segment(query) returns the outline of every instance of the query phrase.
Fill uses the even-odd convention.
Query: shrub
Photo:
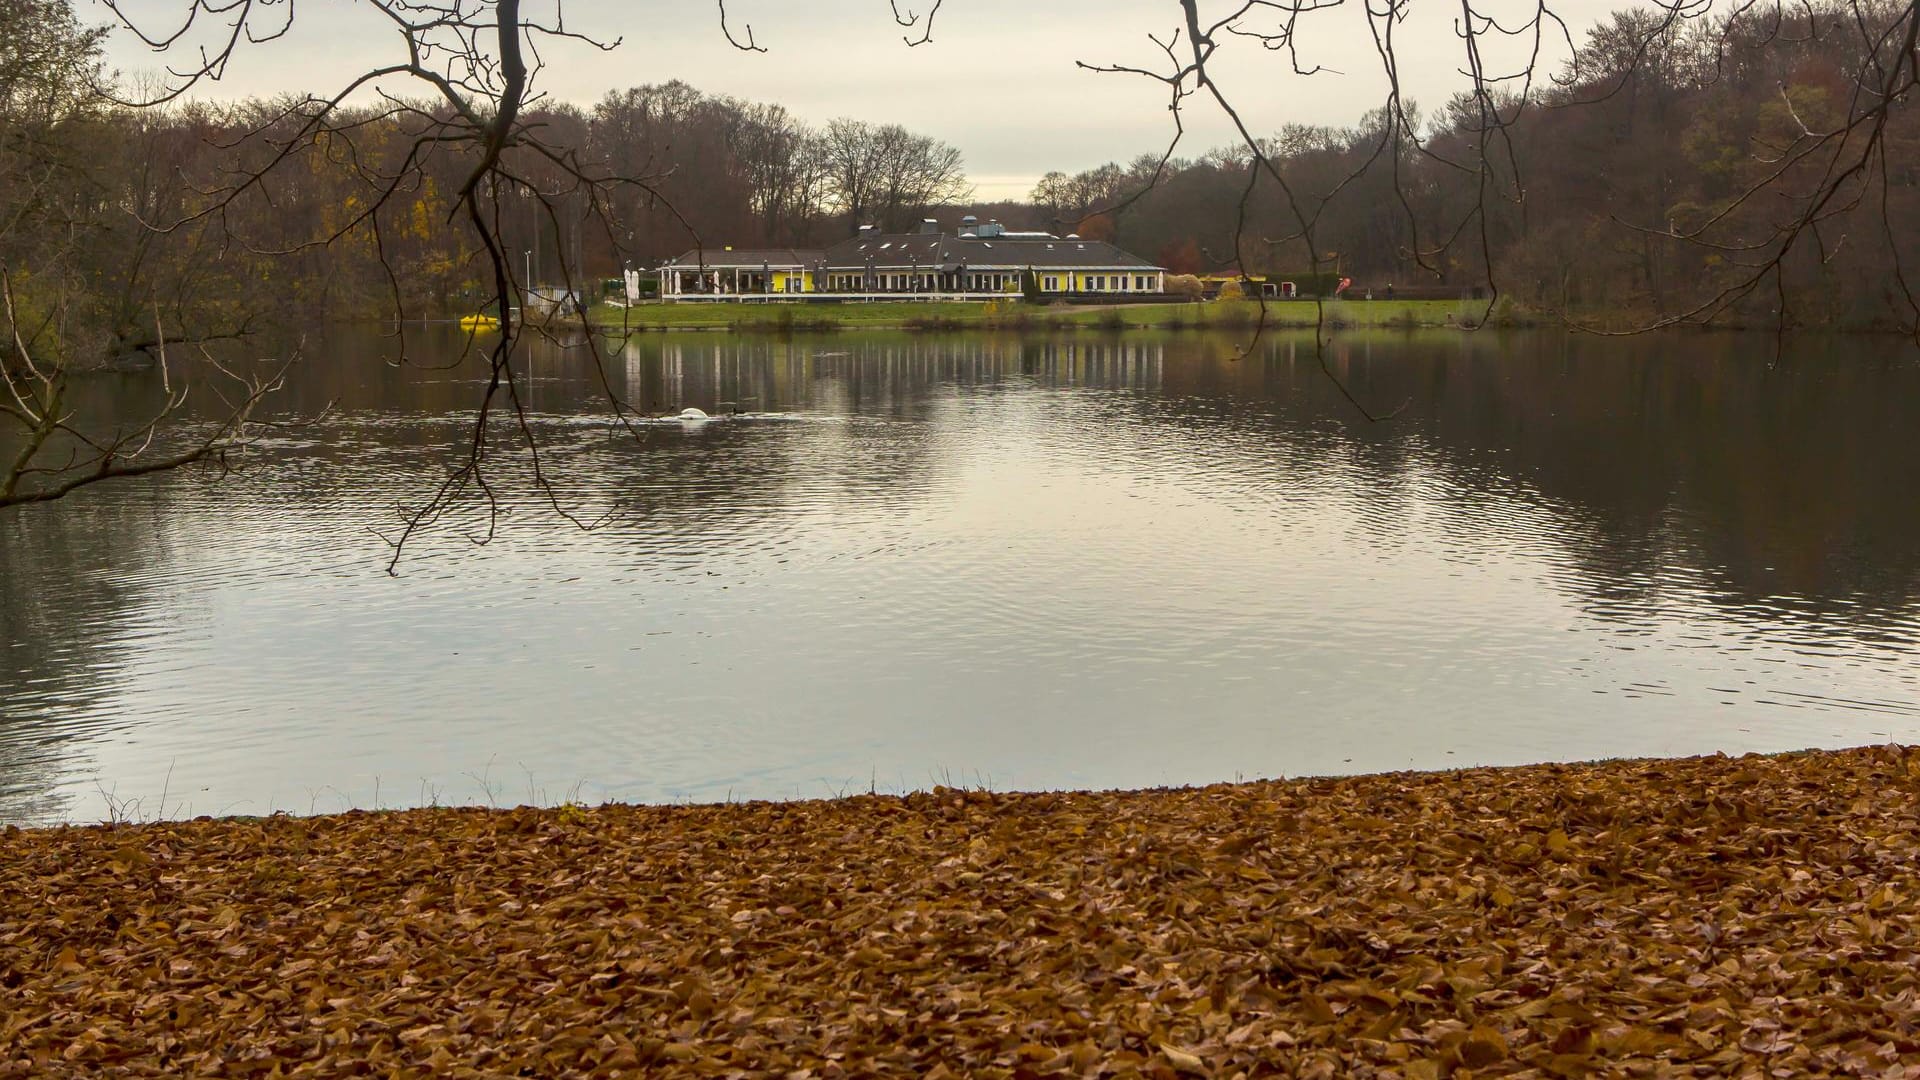
[[[1021,289],[1023,297],[1028,303],[1039,304],[1048,303],[1047,299],[1041,291],[1036,273],[1030,269],[1021,274]]]
[[[1169,293],[1190,301],[1199,301],[1204,296],[1204,286],[1197,276],[1189,274],[1168,275],[1165,281],[1165,289]]]

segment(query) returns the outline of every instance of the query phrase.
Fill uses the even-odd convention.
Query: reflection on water
[[[965,781],[1007,788],[1185,783],[1253,776],[1860,743],[1920,733],[1919,368],[1891,346],[1806,342],[1784,355],[1733,334],[1616,342],[1547,336],[1375,335],[1336,341],[1330,363],[1363,401],[1400,419],[1368,424],[1323,376],[1308,339],[1271,337],[1237,361],[1234,339],[1193,335],[1048,337],[860,335],[784,340],[701,335],[636,337],[606,365],[615,390],[648,412],[745,410],[703,423],[612,424],[585,356],[545,344],[519,362],[544,463],[588,531],[558,521],[503,443],[493,473],[505,512],[494,544],[475,546],[486,508],[463,505],[388,578],[382,537],[438,476],[480,385],[475,365],[388,367],[386,340],[338,338],[310,355],[285,407],[304,414],[334,403],[326,425],[270,439],[246,472],[217,485],[195,476],[98,488],[59,504],[0,514],[0,820],[95,819],[123,799],[145,814],[300,811],[436,802],[775,797]],[[117,379],[87,393],[137,414],[151,388]]]

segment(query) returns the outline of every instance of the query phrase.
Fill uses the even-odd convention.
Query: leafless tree
[[[621,243],[607,211],[609,199],[623,188],[658,197],[646,177],[621,174],[548,136],[528,115],[542,100],[537,81],[548,50],[559,47],[614,48],[618,40],[601,40],[569,28],[558,4],[531,13],[517,0],[362,0],[390,26],[395,48],[389,62],[368,67],[325,96],[307,95],[286,103],[245,135],[268,150],[204,195],[202,205],[184,218],[153,224],[164,232],[211,220],[248,245],[236,211],[249,200],[271,199],[285,169],[313,154],[352,169],[366,188],[353,213],[280,250],[287,253],[335,244],[362,235],[383,252],[390,239],[382,212],[394,201],[426,186],[429,167],[448,157],[459,163],[461,179],[448,207],[449,219],[471,233],[500,329],[480,353],[489,373],[459,458],[423,503],[406,511],[390,538],[393,568],[419,531],[473,500],[484,508],[487,524],[474,538],[483,543],[493,535],[502,508],[492,479],[495,457],[515,447],[524,455],[534,482],[557,513],[579,522],[553,488],[540,439],[527,420],[525,395],[509,359],[528,331],[586,330],[582,285],[562,259],[556,295],[539,296],[504,241],[506,215],[529,201],[559,236],[566,208],[584,207],[617,251]],[[185,0],[172,22],[153,24],[121,0],[102,0],[122,26],[148,45],[171,55],[192,47],[194,62],[172,69],[174,80],[162,94],[132,104],[148,107],[170,101],[223,74],[238,50],[294,32],[293,7],[254,0]],[[583,333],[617,422],[630,425],[635,413],[614,391],[594,336]],[[405,363],[406,305],[400,283],[388,268],[389,290]],[[368,142],[396,129],[404,138],[399,154],[376,154]],[[352,103],[369,96],[380,104],[371,112]]]
[[[1502,204],[1525,207],[1529,165],[1516,150],[1514,131],[1534,111],[1591,107],[1624,91],[1684,24],[1710,24],[1723,62],[1736,39],[1767,46],[1788,33],[1853,33],[1857,59],[1843,116],[1817,129],[1802,123],[1781,146],[1755,149],[1773,165],[1697,223],[1620,221],[1619,226],[1716,252],[1735,271],[1699,299],[1665,316],[1608,332],[1637,332],[1682,322],[1711,320],[1770,284],[1776,289],[1780,325],[1786,325],[1785,264],[1804,250],[1827,259],[1839,238],[1822,233],[1863,208],[1897,251],[1884,202],[1898,155],[1888,154],[1888,122],[1897,111],[1912,107],[1920,66],[1920,4],[1913,0],[1835,0],[1824,8],[1772,0],[1649,0],[1643,16],[1614,38],[1604,80],[1581,65],[1595,54],[1577,47],[1567,13],[1553,0],[1534,0],[1515,15],[1480,0],[1461,0],[1452,26],[1467,90],[1454,104],[1455,128],[1468,136],[1459,146],[1441,150],[1427,137],[1402,90],[1398,35],[1416,0],[1361,0],[1386,89],[1372,150],[1360,164],[1325,190],[1305,192],[1242,116],[1246,91],[1220,76],[1222,49],[1260,48],[1274,57],[1276,76],[1310,77],[1327,70],[1303,53],[1303,27],[1324,21],[1347,0],[1232,0],[1203,17],[1201,0],[1174,0],[1178,21],[1167,33],[1150,37],[1166,60],[1163,67],[1083,63],[1090,71],[1150,78],[1166,88],[1179,142],[1182,112],[1198,101],[1227,119],[1251,165],[1234,232],[1236,263],[1245,267],[1251,248],[1297,245],[1321,271],[1323,213],[1332,200],[1370,170],[1385,169],[1392,178],[1390,199],[1375,211],[1399,214],[1410,239],[1406,255],[1437,276],[1441,257],[1464,246],[1481,269],[1490,313],[1505,285],[1493,232]],[[1467,179],[1473,196],[1449,215],[1430,220],[1417,213],[1407,163],[1421,158]],[[1262,184],[1276,189],[1289,226],[1276,235],[1255,235],[1247,212]],[[1895,276],[1920,342],[1920,309],[1910,271],[1896,259]],[[1564,71],[1547,70],[1548,56],[1561,49],[1572,62]]]
[[[821,146],[833,203],[852,225],[876,224],[887,230],[902,229],[928,206],[955,202],[968,198],[972,190],[964,178],[960,150],[927,136],[917,135],[898,125],[877,125],[845,118],[832,121],[823,133]]]
[[[203,345],[197,346],[199,369],[223,375],[225,385],[204,380],[197,385],[220,401],[211,419],[193,420],[184,413],[195,383],[172,373],[164,341],[155,347],[164,398],[149,416],[101,429],[99,419],[79,416],[70,397],[75,375],[73,362],[61,352],[35,359],[9,274],[0,268],[0,317],[11,332],[9,356],[0,360],[0,420],[15,445],[0,463],[0,508],[55,500],[102,481],[145,476],[205,463],[225,471],[231,459],[263,430],[253,415],[262,400],[281,387],[289,363],[279,363],[265,373],[220,362]]]
[[[1802,26],[1784,0],[1734,0],[1716,11],[1710,0],[1650,0],[1651,18],[1613,43],[1626,54],[1606,86],[1579,69],[1573,32],[1554,0],[1536,0],[1516,18],[1482,0],[1461,0],[1452,26],[1468,91],[1448,108],[1453,139],[1438,142],[1401,91],[1400,36],[1416,0],[1359,0],[1386,88],[1363,160],[1330,183],[1310,190],[1239,106],[1262,87],[1232,85],[1219,63],[1223,50],[1260,50],[1283,78],[1313,78],[1327,70],[1306,51],[1302,28],[1321,23],[1349,0],[1169,0],[1167,31],[1151,35],[1160,64],[1086,63],[1089,71],[1151,79],[1165,91],[1173,129],[1164,154],[1128,171],[1125,185],[1062,195],[1062,208],[1084,216],[1118,213],[1164,180],[1193,108],[1213,109],[1234,130],[1246,172],[1231,239],[1235,264],[1249,267],[1258,250],[1299,249],[1322,271],[1327,207],[1370,175],[1390,178],[1372,211],[1399,217],[1409,259],[1435,273],[1449,253],[1471,251],[1491,312],[1505,285],[1495,233],[1508,208],[1527,204],[1529,165],[1516,150],[1515,130],[1539,110],[1590,107],[1617,93],[1677,27],[1711,18],[1725,41],[1745,28]],[[517,0],[363,0],[395,33],[391,62],[368,68],[328,95],[299,97],[264,117],[247,135],[267,152],[206,192],[190,214],[152,224],[164,233],[206,222],[250,244],[231,211],[251,200],[272,199],[280,170],[312,153],[353,168],[370,193],[354,213],[292,246],[295,251],[363,234],[384,252],[383,207],[422,186],[429,163],[454,160],[462,176],[447,211],[470,232],[503,325],[483,351],[489,376],[459,460],[425,503],[409,512],[392,538],[396,562],[416,531],[470,499],[488,508],[488,537],[499,509],[490,474],[499,452],[497,420],[558,512],[569,515],[551,485],[509,358],[528,326],[530,288],[503,241],[505,209],[532,199],[558,235],[563,207],[586,207],[617,252],[623,239],[608,209],[618,199],[641,199],[678,216],[644,169],[602,161],[550,138],[529,116],[541,101],[538,77],[548,49],[615,47],[568,27],[557,4],[530,15]],[[1765,150],[1777,164],[1734,199],[1697,219],[1619,223],[1670,242],[1710,248],[1736,269],[1710,296],[1647,324],[1710,319],[1781,278],[1783,265],[1802,251],[1829,252],[1839,220],[1885,198],[1891,161],[1886,134],[1890,117],[1911,105],[1920,67],[1915,0],[1832,0],[1822,32],[1856,34],[1860,57],[1843,115],[1831,123],[1805,121],[1781,145]],[[796,132],[769,125],[763,187],[777,187],[791,170],[832,187],[841,210],[857,220],[876,213],[896,225],[922,205],[959,198],[958,151],[900,130],[837,120],[811,147]],[[173,23],[150,25],[117,0],[102,0],[127,28],[156,49],[193,52],[166,90],[139,103],[163,104],[222,74],[238,49],[292,32],[293,7],[260,0],[183,0]],[[1418,162],[1463,179],[1471,196],[1459,205],[1422,208],[1410,172]],[[939,0],[920,10],[889,4],[910,48],[932,43]],[[718,31],[743,51],[776,50],[717,3]],[[403,132],[404,152],[382,156],[365,144],[376,130]],[[604,390],[616,420],[629,425],[635,412],[615,394],[602,366]],[[1920,309],[1905,266],[1896,272],[1920,338]],[[1280,206],[1281,228],[1256,228],[1255,206]],[[1556,49],[1576,58],[1570,71],[1544,70]],[[389,280],[396,315],[405,307],[398,281]],[[553,316],[583,325],[578,304]],[[579,293],[563,262],[560,273],[571,296]],[[348,104],[368,97],[380,103],[373,111]]]
[[[0,508],[49,501],[101,481],[148,475],[203,462],[224,469],[259,429],[253,414],[263,397],[279,386],[281,370],[216,362],[205,346],[232,331],[215,331],[178,302],[140,289],[152,253],[143,230],[127,248],[114,243],[124,233],[125,208],[109,197],[96,162],[136,133],[102,113],[92,89],[99,76],[99,31],[81,28],[64,2],[21,0],[0,6]],[[132,356],[158,364],[163,395],[150,414],[130,420],[84,404],[76,390],[85,371]],[[192,362],[169,361],[169,349],[198,354]],[[166,185],[155,182],[141,192],[155,197]]]

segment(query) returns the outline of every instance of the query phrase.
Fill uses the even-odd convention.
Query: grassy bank
[[[1920,1066],[1920,752],[1887,749],[1253,783],[1176,791],[1010,795],[954,791],[791,804],[493,811],[445,810],[5,832],[0,878],[0,1076],[365,1075],[432,1077],[726,1075],[1098,1076],[1891,1075]]]
[[[1008,330],[1148,329],[1251,329],[1261,318],[1260,305],[1248,301],[1097,306],[1036,305],[1008,302],[745,304],[645,304],[630,308],[602,306],[591,314],[595,323],[611,330],[728,330],[748,332],[880,329],[985,329]],[[1325,305],[1325,318],[1332,327],[1412,328],[1441,327],[1481,318],[1486,305],[1457,301],[1335,301]],[[1267,325],[1282,328],[1314,327],[1318,314],[1312,301],[1269,301],[1266,306]]]

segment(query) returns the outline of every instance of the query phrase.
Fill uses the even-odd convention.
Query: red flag
[[[1352,283],[1351,277],[1340,277],[1336,290],[1336,295],[1350,287]]]

